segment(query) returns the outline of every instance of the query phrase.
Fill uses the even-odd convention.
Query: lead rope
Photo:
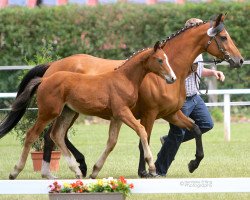
[[[193,69],[193,64],[191,68],[191,69],[195,76],[195,84],[196,88],[200,95],[207,95],[208,93],[208,86],[204,80],[202,79],[201,78],[197,72],[197,71]],[[222,60],[215,60],[215,59],[212,61],[199,61],[194,63],[194,64],[203,63],[213,63],[216,67],[216,63],[217,64],[222,62]],[[199,86],[199,85],[203,85],[205,89],[206,90],[204,94],[200,91]]]
[[[207,95],[208,93],[208,86],[202,78],[201,80],[201,78],[196,71],[195,73],[194,71],[195,79],[195,84],[198,91],[200,95]],[[200,91],[199,86],[199,85],[203,85],[205,87],[206,91],[204,94]],[[197,80],[198,78],[198,82]]]

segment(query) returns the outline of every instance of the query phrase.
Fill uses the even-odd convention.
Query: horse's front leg
[[[152,153],[149,146],[148,142],[148,138],[147,133],[144,127],[140,123],[134,116],[129,108],[125,107],[119,111],[119,116],[125,124],[132,128],[137,133],[140,138],[144,154],[144,159],[147,163],[149,167],[149,173],[153,176],[157,176],[156,171],[153,159]]]
[[[178,110],[175,114],[162,118],[173,124],[181,128],[184,128],[188,130],[194,134],[194,136],[196,143],[196,153],[195,157],[196,157],[193,161],[192,159],[188,165],[188,166],[190,173],[194,172],[198,167],[200,163],[204,156],[204,154],[202,142],[202,133],[199,127],[195,124],[193,120],[186,116],[185,116],[181,110]]]
[[[96,178],[98,174],[102,168],[107,158],[110,153],[114,148],[117,142],[118,137],[119,133],[122,123],[122,121],[117,119],[111,118],[109,129],[109,135],[106,147],[104,151],[98,160],[95,164],[93,168],[92,175],[91,173],[90,178]]]
[[[153,126],[155,120],[157,115],[157,112],[153,111],[149,112],[144,112],[141,116],[141,123],[145,128],[147,135],[148,143],[150,143],[150,139]],[[139,146],[140,154],[138,170],[138,176],[142,178],[145,178],[150,177],[150,173],[149,175],[148,173],[145,166],[146,163],[145,163],[143,147],[140,139]]]

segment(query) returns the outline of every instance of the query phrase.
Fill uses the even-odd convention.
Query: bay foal
[[[15,179],[24,167],[32,144],[38,137],[48,123],[56,119],[51,132],[51,137],[60,149],[70,168],[75,173],[77,178],[80,178],[82,174],[67,148],[64,141],[66,130],[76,113],[81,113],[100,117],[111,120],[110,125],[109,136],[106,148],[94,167],[90,178],[95,178],[101,169],[106,159],[116,144],[119,132],[122,122],[135,130],[141,140],[144,151],[145,159],[149,167],[150,173],[155,174],[155,168],[151,151],[148,144],[147,134],[143,126],[134,117],[130,109],[134,107],[138,98],[138,92],[140,85],[147,73],[152,72],[163,78],[165,83],[172,83],[177,79],[169,64],[167,56],[160,47],[160,43],[158,41],[153,48],[143,50],[134,55],[114,71],[99,75],[83,75],[78,73],[66,72],[58,72],[47,78],[36,78],[32,79],[22,93],[16,100],[13,105],[14,110],[26,104],[30,99],[37,87],[37,94],[38,116],[34,126],[27,132],[22,153],[20,159],[16,165],[10,175],[10,179]],[[68,108],[64,109],[65,105]]]

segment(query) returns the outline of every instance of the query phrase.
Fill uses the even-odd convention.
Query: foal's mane
[[[143,48],[145,49],[141,49],[136,52],[134,52],[131,56],[126,59],[124,63],[123,63],[119,66],[114,69],[115,70],[116,70],[122,67],[123,66],[133,58],[139,54],[150,49],[151,48]]]
[[[194,27],[198,27],[199,26],[207,23],[207,21],[202,21],[204,22],[200,22],[190,25],[191,26],[186,26],[177,31],[169,36],[165,39],[161,41],[161,48],[163,48],[169,40],[173,39],[174,38],[182,33],[186,32],[185,31],[190,29]]]

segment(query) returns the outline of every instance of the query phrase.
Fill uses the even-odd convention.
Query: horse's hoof
[[[87,176],[87,171],[81,171],[83,179],[84,178]]]
[[[9,176],[9,180],[15,180],[16,177],[11,174]]]
[[[82,175],[84,179],[87,175],[87,168],[85,167],[79,166],[79,168],[82,174]]]
[[[146,170],[142,170],[144,171],[139,171],[138,174],[139,177],[142,178],[147,178],[149,174],[148,173]]]
[[[195,160],[191,160],[188,165],[189,172],[192,173],[196,170],[198,166],[197,167],[197,162]]]
[[[82,179],[82,176],[78,174],[76,174],[76,179]]]
[[[95,179],[96,177],[91,174],[89,177],[91,179]]]
[[[42,178],[50,180],[54,180],[59,178],[51,174],[45,174],[47,175],[43,174],[42,175],[41,174]]]

